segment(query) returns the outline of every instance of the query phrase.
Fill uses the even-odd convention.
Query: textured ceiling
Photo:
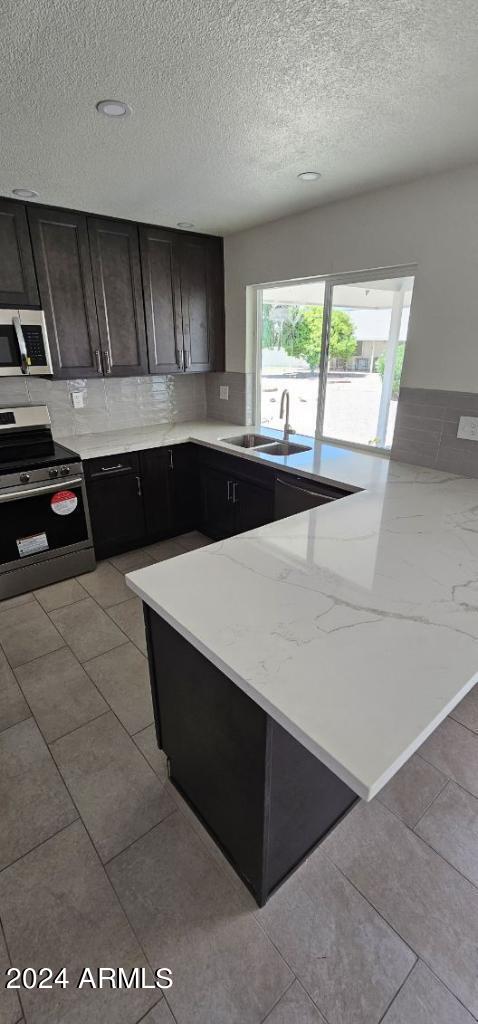
[[[478,159],[478,0],[190,0],[3,0],[0,42],[0,193],[8,195],[13,187],[34,187],[41,201],[167,225],[191,220],[199,230],[226,233],[343,196]],[[134,114],[123,120],[106,119],[94,111],[97,100],[111,97],[127,100]],[[311,168],[323,172],[319,183],[301,184],[296,173]]]

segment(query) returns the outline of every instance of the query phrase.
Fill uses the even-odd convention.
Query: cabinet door
[[[21,306],[40,305],[25,207],[21,204],[0,200],[0,305]]]
[[[130,223],[88,218],[88,228],[90,243],[94,290],[96,301],[104,374],[116,376],[125,376],[148,373],[148,367],[138,235],[137,225]]]
[[[201,528],[208,536],[219,539],[232,535],[235,531],[235,511],[232,496],[233,479],[222,473],[208,466],[204,466],[201,471]]]
[[[149,543],[167,536],[174,532],[170,481],[171,474],[170,465],[170,449],[160,448],[142,451],[140,455],[140,471],[142,483],[146,534]]]
[[[183,341],[179,273],[175,245],[176,236],[171,232],[158,228],[141,226],[140,231],[140,241],[149,364],[150,372],[159,374],[176,372],[183,368]]]
[[[89,250],[86,216],[72,212],[31,206],[28,212],[34,255],[38,276],[41,303],[45,312],[55,376],[63,378],[101,376],[100,345]]]
[[[239,479],[233,482],[233,499],[235,511],[235,528],[237,533],[254,529],[274,520],[274,491],[248,481]]]
[[[174,445],[168,450],[170,471],[170,487],[172,522],[173,529],[175,534],[185,533],[198,528],[200,517],[200,505],[199,476],[197,459],[192,445],[188,444]]]
[[[178,243],[179,258],[181,271],[181,291],[185,360],[185,369],[195,371],[203,371],[222,368],[220,354],[224,346],[224,340],[222,251],[220,240],[196,237],[184,237]]]
[[[133,453],[126,456],[113,456],[102,459],[89,460],[85,463],[88,500],[92,527],[94,545],[97,558],[103,558],[135,547],[144,542],[145,529],[141,483],[137,455]]]

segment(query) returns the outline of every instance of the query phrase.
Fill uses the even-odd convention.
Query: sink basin
[[[260,446],[255,449],[259,452],[272,455],[283,456],[298,454],[302,452],[310,451],[312,447],[290,442],[283,442],[279,441]]]
[[[221,440],[233,445],[246,448],[254,448],[271,442],[271,438],[265,435],[251,433],[228,438],[221,438]]]

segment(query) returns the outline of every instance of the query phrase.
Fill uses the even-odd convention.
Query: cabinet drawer
[[[85,461],[84,464],[86,478],[92,480],[104,479],[128,473],[133,473],[139,476],[139,462],[138,453],[133,452],[124,454],[93,458]]]

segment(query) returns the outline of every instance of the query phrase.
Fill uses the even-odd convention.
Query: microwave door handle
[[[13,316],[13,323],[16,334],[20,354],[21,366],[21,370],[22,374],[29,374],[29,367],[27,350],[22,328],[21,321],[19,316]]]

